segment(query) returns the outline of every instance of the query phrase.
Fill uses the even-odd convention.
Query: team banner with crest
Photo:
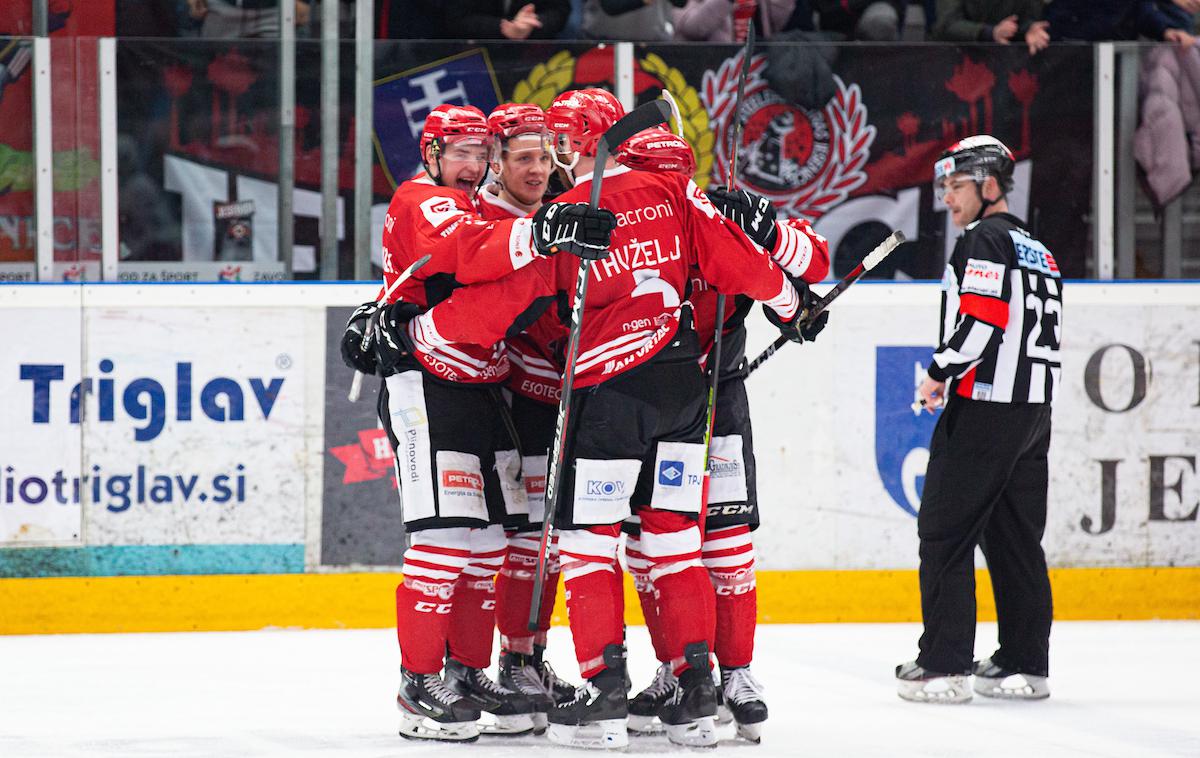
[[[892,229],[901,229],[910,240],[871,275],[882,278],[937,278],[957,233],[931,193],[932,165],[943,148],[970,134],[991,133],[1012,147],[1018,161],[1010,207],[1054,253],[1068,279],[1085,275],[1092,166],[1092,87],[1092,56],[1089,47],[1057,46],[1032,57],[1017,47],[896,46],[810,46],[800,65],[785,56],[799,49],[767,43],[753,52],[745,101],[735,114],[736,83],[742,52],[735,46],[657,45],[635,47],[634,92],[641,103],[669,90],[681,106],[682,130],[697,154],[697,183],[708,187],[727,174],[734,122],[746,124],[739,150],[738,185],[772,198],[782,216],[809,218],[832,243],[835,274],[845,273]],[[118,51],[121,146],[123,150],[121,256],[130,276],[159,277],[160,263],[187,264],[197,277],[244,281],[278,277],[275,207],[278,150],[274,124],[274,46],[255,41],[121,42]],[[547,106],[564,90],[588,86],[614,88],[615,47],[549,43],[422,43],[383,41],[376,48],[373,240],[380,236],[386,204],[395,186],[421,169],[417,146],[424,116],[441,103],[472,104],[486,111],[506,100]],[[320,158],[319,88],[303,87],[297,93],[295,182],[296,269],[302,277],[317,271]],[[343,274],[350,273],[353,89],[348,77],[341,86],[339,234]],[[298,81],[319,79],[319,45],[302,42],[297,49]],[[780,75],[785,71],[808,78],[803,89]]]

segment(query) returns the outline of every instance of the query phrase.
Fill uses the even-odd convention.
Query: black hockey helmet
[[[1016,161],[1011,150],[999,140],[989,135],[977,135],[960,140],[942,153],[934,167],[934,184],[935,194],[940,201],[944,195],[943,180],[955,174],[965,174],[979,185],[989,176],[995,177],[1003,194],[1008,194],[1014,187],[1013,176]]]

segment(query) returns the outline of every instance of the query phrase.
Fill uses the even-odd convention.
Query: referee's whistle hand
[[[944,403],[944,395],[945,383],[936,381],[927,376],[922,381],[918,388],[918,393],[921,399],[922,405],[927,412],[932,413]]]

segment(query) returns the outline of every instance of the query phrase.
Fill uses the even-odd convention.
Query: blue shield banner
[[[431,110],[442,104],[473,105],[487,114],[499,104],[499,91],[486,50],[476,49],[377,80],[374,87],[374,126],[380,161],[392,185],[396,186],[411,177],[420,167],[419,142],[424,120]]]
[[[915,391],[931,359],[932,351],[929,347],[895,346],[878,346],[876,350],[876,367],[875,448],[877,468],[884,487],[898,507],[915,517],[919,507],[928,457],[928,448],[939,410],[934,414],[923,412],[916,416],[910,407],[916,397]]]

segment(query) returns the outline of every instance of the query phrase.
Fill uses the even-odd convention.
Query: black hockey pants
[[[993,660],[1002,666],[1026,674],[1047,675],[1049,638],[1052,616],[1051,590],[1041,541],[1046,521],[1051,408],[1043,404],[1006,404],[972,400],[952,395],[934,431],[918,521],[920,544],[920,584],[924,627],[917,664],[931,671],[956,674],[969,672],[972,664],[976,616],[974,548],[980,545],[989,569],[997,609],[1000,647]]]

